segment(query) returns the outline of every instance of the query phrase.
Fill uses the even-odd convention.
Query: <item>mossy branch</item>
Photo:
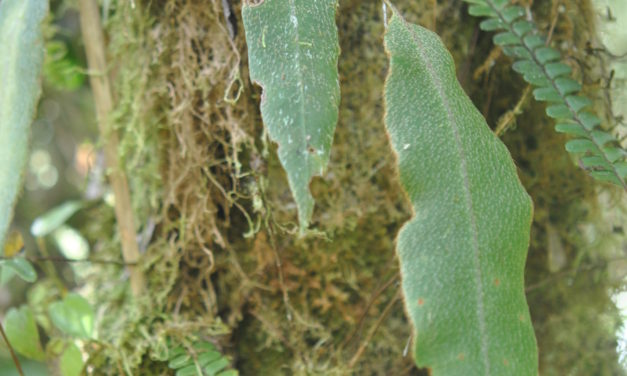
[[[600,128],[601,120],[588,109],[592,102],[586,97],[578,94],[581,88],[580,84],[571,78],[571,68],[561,61],[561,54],[555,49],[546,45],[546,39],[541,35],[533,21],[525,19],[525,10],[521,6],[509,5],[509,0],[463,0],[471,4],[468,12],[474,16],[488,18],[479,24],[483,31],[501,31],[493,37],[494,43],[502,47],[505,54],[515,59],[513,69],[522,75],[527,82],[535,86],[533,93],[536,100],[548,103],[546,114],[557,121],[555,131],[570,134],[574,138],[566,143],[566,150],[571,153],[580,155],[580,163],[595,179],[611,182],[620,186],[627,191],[627,152],[613,135]]]

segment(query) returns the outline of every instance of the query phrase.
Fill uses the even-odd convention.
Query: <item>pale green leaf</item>
[[[67,259],[81,260],[86,259],[89,254],[89,244],[87,240],[79,231],[66,225],[62,225],[52,233],[52,238],[60,251]]]
[[[81,353],[78,347],[73,344],[69,344],[64,351],[60,358],[59,364],[59,368],[62,376],[78,376],[80,375],[84,365]]]
[[[431,368],[432,375],[536,375],[538,371],[537,349],[524,292],[523,274],[529,239],[532,214],[531,200],[519,181],[514,164],[506,148],[490,129],[457,81],[452,58],[435,34],[421,27],[407,23],[397,13],[391,19],[385,38],[386,48],[390,56],[390,68],[385,87],[386,123],[397,157],[401,182],[413,206],[414,216],[401,230],[397,240],[406,310],[415,329],[413,354],[419,366]]]
[[[244,4],[242,13],[248,49],[251,80],[262,86],[261,112],[265,126],[272,140],[277,141],[279,158],[287,173],[289,184],[298,208],[301,231],[307,227],[313,212],[314,201],[309,189],[309,182],[314,175],[322,175],[327,165],[337,119],[340,96],[337,66],[339,51],[337,29],[335,25],[336,0],[266,0],[257,5]]]
[[[26,357],[36,360],[41,360],[45,359],[45,354],[41,346],[40,339],[35,320],[33,314],[28,306],[23,306],[17,309],[11,307],[5,316],[3,325],[8,339],[15,350]]]
[[[207,366],[203,368],[203,371],[209,376],[214,376],[229,365],[229,360],[223,357],[211,363]]]
[[[83,208],[84,204],[82,201],[68,201],[48,211],[34,220],[30,230],[32,235],[36,237],[42,237],[51,233],[62,225],[79,210]]]
[[[3,286],[10,282],[16,274],[14,270],[10,268],[4,267],[0,262],[0,286]]]
[[[93,333],[94,319],[94,311],[90,304],[81,296],[75,293],[70,293],[61,301],[50,304],[49,311],[50,318],[55,326],[66,334],[79,338],[91,338]]]
[[[20,190],[22,172],[27,158],[29,132],[40,93],[40,77],[44,52],[41,24],[48,11],[48,0],[1,0],[0,5],[0,173],[0,250],[4,245],[6,233],[12,217],[14,203]]]
[[[34,282],[37,278],[37,274],[34,268],[31,263],[27,260],[21,257],[17,257],[9,259],[0,260],[0,266],[4,269],[10,269],[13,273],[17,275],[25,281],[30,283]]]

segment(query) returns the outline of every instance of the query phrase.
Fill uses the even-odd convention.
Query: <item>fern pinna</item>
[[[567,152],[581,154],[580,163],[596,179],[615,183],[627,191],[627,152],[614,136],[600,128],[601,120],[594,114],[586,109],[592,103],[589,99],[578,94],[582,86],[570,77],[571,67],[561,62],[561,54],[555,49],[546,45],[546,40],[539,32],[533,22],[524,17],[526,13],[522,6],[510,5],[508,0],[463,0],[470,3],[469,13],[474,16],[488,18],[480,23],[480,28],[485,31],[501,31],[492,38],[495,44],[501,46],[505,54],[515,59],[513,69],[522,75],[527,82],[535,86],[533,93],[536,100],[547,102],[546,114],[557,121],[556,131],[569,134],[574,137],[565,144]]]

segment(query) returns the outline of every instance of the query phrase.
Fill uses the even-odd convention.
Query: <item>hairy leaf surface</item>
[[[398,160],[401,182],[413,206],[414,216],[400,231],[397,241],[406,309],[414,326],[414,355],[418,366],[432,368],[432,375],[537,375],[537,354],[535,338],[524,293],[523,271],[527,252],[532,214],[532,202],[519,181],[514,164],[506,148],[487,126],[485,120],[466,95],[457,80],[452,58],[437,36],[424,28],[410,24],[395,12],[390,22],[385,38],[386,49],[390,57],[390,68],[385,87],[386,125]]]
[[[26,161],[29,131],[33,118],[36,104],[40,94],[40,74],[42,66],[44,51],[41,23],[48,11],[48,0],[1,0],[0,5],[0,249],[4,244],[6,233],[12,217],[13,206],[21,185],[21,173]]]
[[[335,24],[336,0],[266,0],[257,5],[244,5],[242,12],[248,48],[250,75],[251,79],[262,86],[261,112],[265,126],[272,140],[277,141],[279,158],[287,173],[290,187],[298,207],[301,230],[307,227],[313,211],[314,201],[309,189],[309,182],[314,175],[321,175],[327,165],[337,119],[340,96],[337,66],[339,51],[337,29]]]

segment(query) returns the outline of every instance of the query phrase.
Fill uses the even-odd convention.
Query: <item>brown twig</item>
[[[55,263],[77,263],[86,262],[100,264],[113,264],[123,266],[133,266],[138,263],[128,263],[121,261],[114,260],[92,259],[70,259],[63,257],[47,256],[49,257],[25,257],[25,259],[32,263],[45,262],[49,261]],[[0,260],[7,260],[12,259],[9,257],[0,257]]]
[[[12,346],[9,341],[4,331],[2,324],[0,324],[0,331],[5,342],[10,352],[13,361],[20,376],[24,376],[23,369],[22,371],[21,365],[14,351]]]
[[[387,290],[387,288],[400,279],[400,274],[397,272],[393,277],[388,280],[373,293],[368,301],[363,313],[360,318],[359,322],[355,328],[346,338],[342,343],[339,348],[343,348],[349,344],[350,342],[361,329],[362,328],[369,310],[380,295]]]
[[[349,369],[352,369],[363,354],[366,348],[370,342],[372,338],[384,320],[390,312],[394,305],[401,297],[401,289],[399,285],[397,292],[392,300],[387,305],[375,324],[371,329],[359,348],[353,357],[350,361],[348,365]]]
[[[120,234],[123,257],[126,264],[133,265],[137,263],[140,257],[137,241],[130,195],[127,178],[119,162],[118,153],[119,139],[116,131],[107,129],[108,117],[113,108],[113,102],[110,81],[107,72],[104,38],[97,0],[80,0],[79,4],[81,28],[85,45],[91,84],[97,113],[100,135],[103,141],[106,161],[111,170],[109,177],[115,198],[115,212],[118,228]],[[134,295],[138,296],[143,288],[144,278],[140,268],[136,266],[129,266],[131,288]]]

